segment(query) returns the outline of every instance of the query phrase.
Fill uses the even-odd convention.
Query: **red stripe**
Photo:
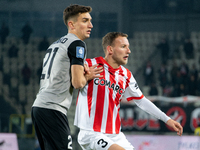
[[[114,104],[113,93],[113,89],[111,88],[109,88],[109,102],[108,111],[107,118],[106,129],[106,133],[113,133],[112,128],[113,130],[113,114],[114,106],[115,102]],[[112,84],[116,85],[115,77],[114,72],[110,73],[109,75],[109,79],[111,82],[111,86]],[[113,71],[109,68],[108,69],[109,69],[109,72]],[[113,76],[112,74],[113,73]]]
[[[93,88],[93,80],[91,80],[88,84],[87,98],[88,105],[88,109],[89,117],[90,117],[92,102],[92,98]],[[87,59],[88,65],[88,66],[92,66],[92,63],[90,59]]]
[[[139,97],[131,97],[127,98],[127,101],[130,101],[134,99],[137,100],[141,99],[145,96],[143,94]]]
[[[120,108],[116,111],[118,111],[117,114],[115,124],[115,132],[118,134],[120,130],[121,125],[121,121],[119,113]],[[119,88],[123,88],[124,78],[123,70],[121,68],[119,72],[118,85],[121,87]],[[115,99],[115,103],[116,107],[120,104],[121,96],[118,92]]]
[[[125,90],[129,85],[129,84],[131,76],[131,72],[126,68],[125,68],[127,70],[127,74],[128,80],[127,78],[126,83]]]
[[[93,127],[94,131],[101,132],[101,126],[103,115],[104,102],[105,92],[105,86],[98,85],[98,88],[96,98],[96,108]],[[103,79],[104,77],[105,79],[105,72],[104,70],[101,74],[102,75],[104,75]],[[102,78],[99,78],[99,80],[102,79]],[[97,63],[99,64],[98,61]]]

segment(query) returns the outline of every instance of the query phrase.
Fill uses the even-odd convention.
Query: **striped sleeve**
[[[128,82],[124,93],[124,97],[128,100],[126,101],[137,100],[142,99],[144,96],[139,88],[139,87],[135,79],[130,71],[129,70],[130,76],[127,80]]]

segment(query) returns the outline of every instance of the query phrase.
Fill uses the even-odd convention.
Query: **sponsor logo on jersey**
[[[137,83],[135,83],[135,88],[138,89],[139,87]]]
[[[96,78],[95,80],[94,78],[94,83],[95,85],[108,86],[108,87],[113,89],[113,91],[115,91],[119,93],[120,95],[125,91],[121,88],[120,87],[120,86],[116,84],[112,83],[110,83],[112,82],[104,79],[100,79]]]
[[[78,58],[82,58],[83,60],[84,56],[84,47],[76,47],[76,57]]]

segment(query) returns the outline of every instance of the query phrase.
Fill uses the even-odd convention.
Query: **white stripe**
[[[95,110],[96,112],[95,108],[96,110],[96,103],[97,95],[98,85],[94,84],[93,85],[92,101],[91,112],[90,114],[91,116],[90,115],[90,119],[92,123],[93,124],[94,124]],[[96,60],[97,59],[91,59],[92,65],[95,65],[97,63]],[[93,126],[92,127],[93,129]]]
[[[127,79],[128,78],[127,75],[127,70],[123,67],[122,66],[123,74],[124,74],[123,78]],[[126,84],[126,80],[124,80],[123,83],[123,88],[125,89]]]
[[[103,114],[101,127],[101,131],[104,132],[106,131],[107,115],[108,115],[109,101],[109,87],[107,86],[105,86],[105,90],[104,103]],[[105,69],[105,80],[109,81],[109,73],[107,69]],[[109,67],[105,64],[104,63],[104,68],[108,68]]]
[[[115,131],[116,126],[115,126],[117,114],[118,113],[118,109],[115,104],[115,102],[114,101],[114,106],[113,115],[113,133],[117,133]],[[119,77],[119,70],[115,72],[115,77],[116,85],[118,85]],[[115,100],[117,92],[116,93],[114,89],[113,91],[113,101]]]

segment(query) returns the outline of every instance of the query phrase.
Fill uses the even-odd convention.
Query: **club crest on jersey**
[[[83,60],[84,56],[84,47],[78,47],[80,46],[76,47],[76,57],[78,58],[82,58]]]
[[[113,91],[115,91],[119,93],[120,95],[125,91],[121,88],[120,87],[120,86],[113,83],[110,83],[112,82],[104,79],[100,79],[96,78],[95,80],[94,78],[94,83],[95,85],[108,86],[108,87],[113,89]]]

